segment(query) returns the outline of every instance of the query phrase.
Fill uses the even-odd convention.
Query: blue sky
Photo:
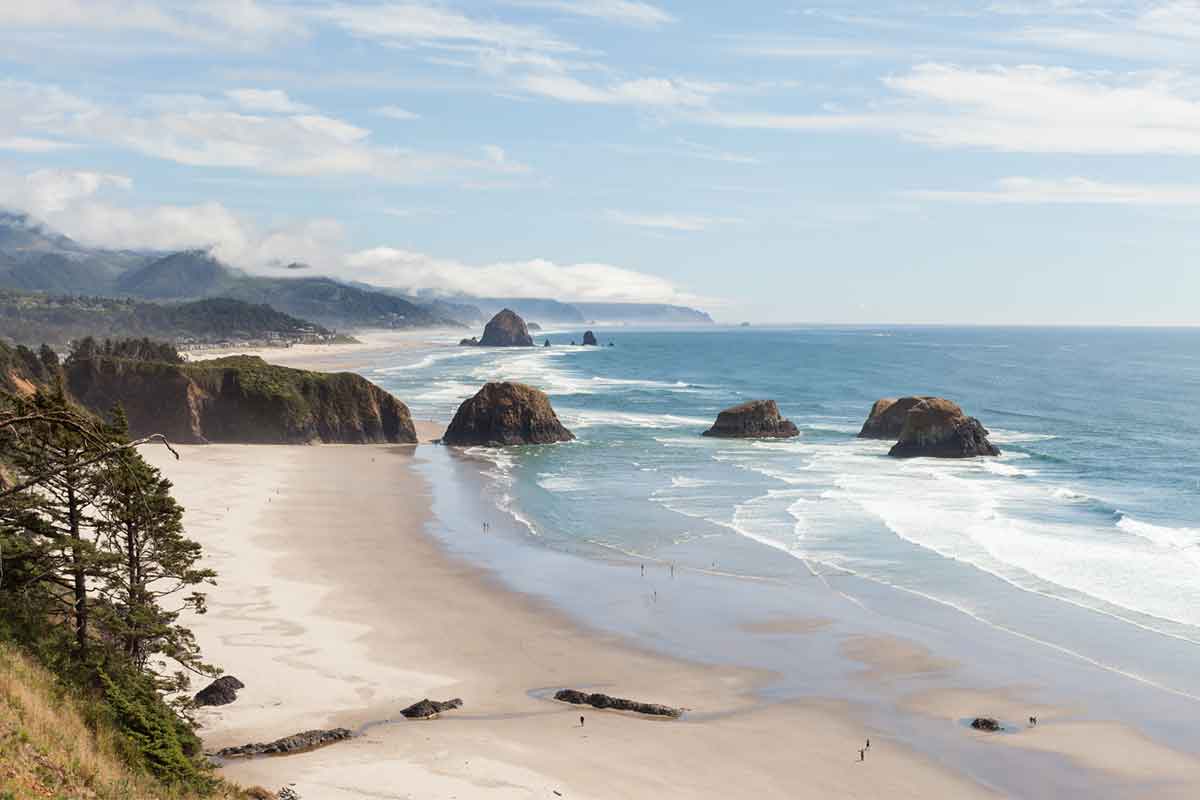
[[[1065,0],[900,3],[682,2],[623,0],[474,0],[400,3],[128,0],[0,0],[0,205],[24,209],[81,240],[110,247],[208,247],[243,268],[269,274],[298,259],[322,273],[416,290],[553,296],[565,300],[642,300],[699,304],[725,322],[1200,323],[1200,172],[1200,1],[1092,2]]]

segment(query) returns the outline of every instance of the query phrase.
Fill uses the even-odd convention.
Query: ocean
[[[739,604],[787,614],[788,588],[816,584],[888,618],[884,629],[918,628],[916,638],[1012,648],[1046,662],[1043,678],[1077,690],[1060,661],[1097,674],[1096,696],[1117,694],[1139,709],[1186,700],[1192,721],[1200,690],[1200,330],[908,327],[670,330],[596,329],[602,347],[571,347],[583,330],[546,332],[551,348],[483,350],[438,343],[381,357],[360,371],[404,400],[418,418],[449,420],[460,402],[489,380],[518,380],[547,391],[561,420],[579,437],[571,444],[471,451],[484,465],[483,500],[525,546],[586,560],[727,578],[712,615]],[[855,436],[876,398],[929,393],[949,397],[982,421],[1003,453],[994,459],[900,461],[887,456],[888,444]],[[701,437],[721,409],[756,397],[774,399],[802,433],[789,441],[732,441]],[[690,639],[678,633],[673,646],[719,661],[731,646],[747,654],[753,647],[718,636]],[[624,619],[622,631],[660,641],[685,627],[655,627],[637,614],[609,614]],[[1197,735],[1190,722],[1174,721],[1170,735]],[[767,653],[764,664],[786,676],[788,665]]]

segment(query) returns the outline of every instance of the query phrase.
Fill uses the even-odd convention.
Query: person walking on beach
[[[583,715],[581,715],[579,719],[580,721],[580,728],[584,727],[585,723],[585,719]]]
[[[865,749],[860,749],[859,754],[860,752],[860,762],[865,761]]]
[[[866,740],[865,749],[869,750],[871,745],[870,744],[870,740],[868,737]]]
[[[644,577],[645,573],[645,567],[644,562],[641,566],[641,576]]]

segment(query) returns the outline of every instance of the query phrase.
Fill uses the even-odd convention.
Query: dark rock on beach
[[[514,312],[508,309],[504,309],[495,315],[487,324],[478,345],[486,347],[532,347],[534,344],[528,328],[524,320]]]
[[[582,341],[582,345],[587,346],[598,346],[597,340],[593,331],[589,330],[584,333]]]
[[[523,384],[505,382],[487,384],[475,395],[460,406],[442,439],[442,443],[453,446],[495,446],[554,443],[574,440],[574,435],[561,424],[550,404],[549,398],[541,391]]]
[[[550,340],[546,339],[544,342],[543,347],[547,347],[547,348],[551,346]]]
[[[237,690],[244,688],[244,684],[234,676],[225,675],[216,679],[194,696],[195,703],[199,706],[215,706],[226,705],[233,702],[237,699]]]
[[[988,431],[977,419],[967,416],[957,404],[942,398],[926,398],[917,403],[908,411],[897,443],[889,450],[889,455],[900,458],[923,457],[950,458],[968,458],[978,456],[997,456],[1001,451],[987,440]]]
[[[234,758],[263,755],[280,755],[306,751],[351,738],[353,733],[344,727],[327,730],[311,730],[295,734],[267,743],[254,743],[233,747],[228,747],[217,751],[216,756],[220,758]]]
[[[793,423],[781,416],[776,402],[772,400],[754,400],[721,411],[712,427],[704,432],[704,436],[727,438],[787,438],[799,435],[799,431]]]
[[[915,405],[931,397],[908,396],[900,398],[884,398],[874,402],[868,417],[858,435],[859,438],[897,440],[901,433],[908,413]]]
[[[977,730],[988,732],[998,732],[1003,730],[1002,726],[996,719],[982,717],[976,718],[971,722],[971,727]]]
[[[429,719],[445,711],[456,709],[462,706],[462,700],[457,698],[446,701],[434,701],[426,698],[404,709],[400,713],[407,719]]]
[[[459,346],[479,346],[479,341],[477,337],[471,337],[469,338],[460,339]]]
[[[556,700],[577,705],[587,705],[599,709],[608,709],[634,712],[654,716],[676,718],[682,715],[682,709],[652,703],[648,703],[613,697],[600,693],[587,693],[571,689],[562,689],[555,694]]]

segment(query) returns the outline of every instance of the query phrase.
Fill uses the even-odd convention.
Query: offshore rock
[[[483,335],[478,344],[485,347],[532,347],[534,343],[524,320],[514,312],[508,309],[504,309],[495,315],[486,325]]]
[[[754,400],[721,411],[712,427],[704,432],[705,436],[725,438],[785,438],[798,436],[799,432],[794,424],[781,416],[776,402],[772,400]]]
[[[932,399],[931,397],[917,396],[909,396],[900,398],[883,398],[875,402],[858,435],[859,438],[897,440],[903,429],[907,414],[913,407],[924,400]]]
[[[889,450],[889,455],[899,458],[924,457],[947,458],[968,458],[978,456],[997,456],[1001,451],[987,440],[988,432],[978,419],[967,416],[957,404],[943,398],[928,398],[920,401],[908,411],[898,442]]]
[[[456,698],[446,701],[434,701],[426,698],[404,709],[400,713],[407,719],[428,719],[436,716],[442,712],[460,708],[463,704],[461,699]]]
[[[593,331],[589,330],[584,333],[582,341],[582,345],[587,346],[598,346],[597,340]]]
[[[267,743],[252,743],[234,747],[223,748],[215,753],[218,758],[234,758],[263,755],[280,755],[306,751],[351,738],[353,733],[344,727],[327,730],[311,730],[295,734]]]
[[[971,723],[971,727],[977,730],[988,732],[998,732],[1003,730],[1002,725],[996,720],[992,718],[975,718]]]
[[[195,694],[194,701],[199,706],[217,706],[226,705],[233,702],[237,699],[237,690],[244,688],[244,684],[234,676],[224,675],[214,680],[206,687]]]
[[[468,338],[460,339],[459,346],[479,346],[479,341],[477,337],[472,337]]]
[[[577,705],[588,705],[598,709],[608,709],[628,711],[654,716],[677,718],[682,715],[682,709],[662,705],[612,697],[601,693],[587,693],[571,689],[562,689],[555,694],[556,700]]]
[[[443,436],[442,443],[454,446],[498,446],[528,444],[541,444],[570,441],[576,437],[559,422],[546,394],[522,383],[487,383],[478,393],[461,405]]]

